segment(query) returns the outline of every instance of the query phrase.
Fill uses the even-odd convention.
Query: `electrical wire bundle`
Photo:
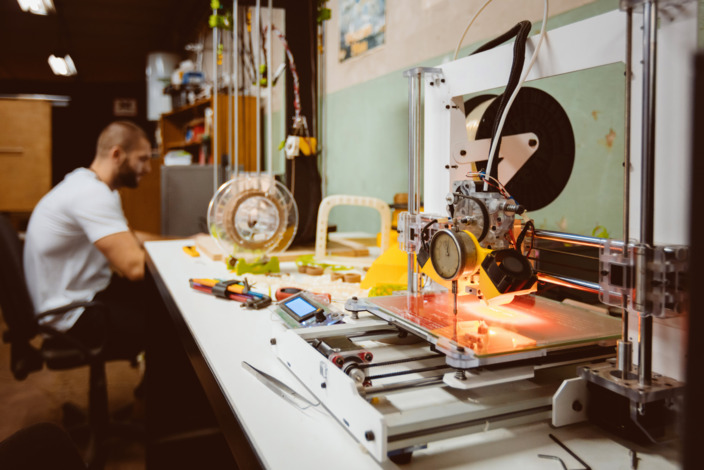
[[[234,300],[242,303],[242,307],[256,310],[268,307],[272,301],[269,296],[251,290],[252,286],[248,282],[246,278],[242,281],[238,280],[227,280],[192,278],[188,281],[192,288],[201,292],[208,293],[224,299]]]
[[[548,13],[548,0],[544,0],[543,18],[538,43],[525,70],[518,79],[518,73],[523,67],[523,55],[516,61],[512,71],[506,91],[511,91],[509,99],[502,98],[498,120],[495,124],[486,170],[486,175],[495,176],[495,171],[493,163],[500,144],[502,130],[511,106],[532,68],[536,60],[545,36]],[[508,32],[483,46],[477,52],[487,50],[503,42],[512,36],[516,36],[515,52],[519,49],[525,50],[525,42],[530,26],[527,22],[521,22]],[[460,47],[469,29],[480,14],[493,0],[487,0],[473,16],[465,29],[455,49],[454,59],[457,59]],[[489,181],[484,179],[484,191],[488,191]]]
[[[294,105],[294,112],[293,125],[294,131],[303,131],[304,135],[308,136],[308,130],[306,120],[301,114],[300,85],[295,63],[294,58],[284,34],[279,29],[272,25],[272,31],[280,40],[285,50],[288,61],[291,74],[293,78]],[[264,26],[262,33],[263,37],[268,30],[268,26]]]

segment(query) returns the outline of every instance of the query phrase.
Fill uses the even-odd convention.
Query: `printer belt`
[[[377,375],[369,376],[366,378],[370,380],[379,379],[393,377],[417,373],[446,369],[451,369],[451,367],[446,364],[441,365],[422,368],[403,371],[393,372]]]
[[[400,364],[408,362],[420,361],[424,360],[440,358],[444,358],[445,356],[441,354],[431,354],[433,355],[419,356],[420,357],[406,358],[397,360],[374,363],[359,364],[359,369],[364,369],[376,367],[386,366]]]

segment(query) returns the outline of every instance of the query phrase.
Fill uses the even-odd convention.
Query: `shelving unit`
[[[162,158],[168,151],[181,149],[187,151],[193,155],[193,162],[198,164],[198,156],[202,142],[201,138],[197,137],[192,140],[187,139],[188,130],[198,124],[204,125],[206,108],[212,108],[212,99],[205,99],[162,115],[160,125],[162,143],[160,151]],[[239,141],[239,164],[247,171],[256,171],[255,112],[255,99],[251,97],[240,96],[238,105]],[[221,155],[228,155],[228,95],[218,95],[218,141]],[[212,144],[205,158],[205,163],[212,163]],[[234,122],[232,132],[234,136]]]
[[[191,181],[187,177],[181,179],[199,185],[207,185],[207,188],[189,188],[200,195],[205,191],[212,191],[212,179],[202,178],[203,166],[197,163],[202,140],[198,138],[187,140],[188,128],[205,121],[205,110],[212,105],[212,99],[206,99],[180,108],[168,113],[162,114],[159,124],[161,135],[161,144],[158,150],[159,154],[152,163],[152,171],[143,178],[138,188],[120,191],[124,211],[132,229],[154,233],[162,233],[163,226],[162,220],[162,207],[170,207],[168,199],[172,190],[162,186],[164,156],[168,151],[181,149],[193,154],[192,165],[180,168],[178,173],[194,172],[194,177]],[[238,105],[239,143],[239,166],[245,171],[256,171],[256,130],[255,117],[256,107],[255,98],[240,96]],[[219,95],[218,137],[220,154],[225,156],[228,152],[228,119],[227,106],[229,96]],[[205,158],[205,162],[212,161],[212,144]],[[211,171],[213,165],[208,165]]]

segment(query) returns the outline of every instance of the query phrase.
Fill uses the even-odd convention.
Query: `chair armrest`
[[[105,328],[100,346],[98,348],[92,349],[79,340],[69,335],[50,326],[39,323],[38,328],[39,332],[55,338],[64,343],[81,351],[88,358],[92,361],[97,360],[102,360],[101,356],[108,336],[109,324],[109,316],[105,314],[105,310],[101,309],[99,311],[103,312]],[[100,307],[108,308],[103,302],[93,301],[83,301],[81,302],[74,302],[70,304],[43,312],[37,315],[37,320],[53,315],[60,315],[77,308]]]
[[[96,306],[103,306],[104,304],[100,302],[92,301],[81,301],[79,302],[74,302],[70,304],[60,307],[56,308],[37,314],[36,318],[39,319],[38,320],[47,316],[63,314],[74,309],[84,307],[84,308]]]
[[[40,333],[44,334],[53,338],[55,338],[69,346],[78,350],[87,357],[90,361],[99,360],[103,349],[104,343],[99,347],[95,349],[91,349],[79,340],[63,332],[46,325],[39,325],[38,329]]]

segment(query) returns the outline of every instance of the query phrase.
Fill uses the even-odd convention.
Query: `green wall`
[[[620,237],[622,221],[623,89],[623,65],[614,65],[560,77],[556,77],[529,84],[550,92],[567,111],[575,132],[577,156],[571,180],[558,200],[544,209],[531,213],[538,227],[588,234],[597,226],[605,227],[611,236]],[[327,95],[327,194],[348,194],[378,197],[392,203],[394,193],[408,191],[408,86],[402,70]],[[379,223],[373,212],[363,208],[341,207],[332,211],[330,219],[342,231],[378,231]],[[600,0],[550,19],[549,30],[618,8],[617,0]],[[433,66],[441,63],[441,57],[409,66],[403,70],[419,66]],[[466,55],[480,44],[474,44],[461,51]],[[534,33],[539,32],[540,23],[534,25]]]
[[[699,0],[698,5],[698,45],[700,49],[704,47],[704,34],[701,33],[704,31],[704,0]]]
[[[529,213],[537,228],[589,235],[601,234],[605,229],[609,237],[622,237],[623,215],[624,97],[624,64],[619,63],[532,82],[527,85],[549,92],[564,108],[569,118],[575,138],[575,160],[571,176],[564,190],[556,200],[546,207]]]

